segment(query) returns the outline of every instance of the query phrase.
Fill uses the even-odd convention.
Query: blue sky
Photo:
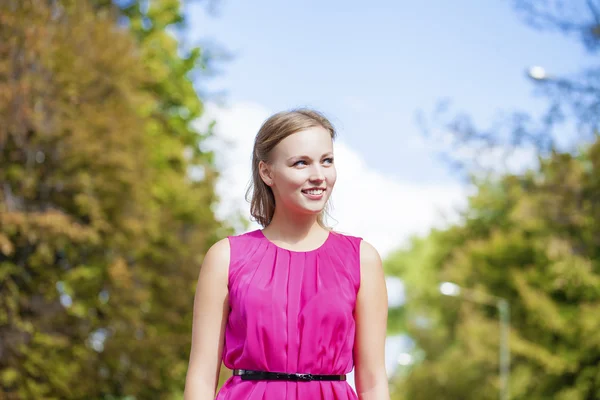
[[[556,74],[575,72],[588,60],[583,48],[574,40],[555,33],[537,31],[525,25],[507,1],[447,0],[395,1],[305,1],[299,2],[222,0],[216,16],[206,15],[203,6],[190,3],[187,7],[190,27],[189,38],[194,41],[214,40],[231,52],[235,57],[223,66],[222,75],[201,84],[212,90],[227,90],[227,103],[250,102],[274,111],[300,106],[315,106],[332,118],[343,142],[360,153],[369,167],[403,181],[436,183],[457,180],[436,157],[436,152],[421,138],[421,131],[414,119],[418,109],[430,114],[440,99],[451,99],[455,111],[466,111],[484,127],[499,112],[520,109],[538,112],[545,102],[535,98],[532,84],[525,76],[525,69],[537,64]]]

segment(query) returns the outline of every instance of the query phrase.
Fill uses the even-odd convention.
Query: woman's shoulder
[[[228,240],[224,238],[213,244],[207,251],[203,258],[200,270],[200,275],[206,277],[204,278],[215,282],[227,280],[228,271],[228,267],[230,259],[230,249]]]
[[[331,230],[331,234],[339,240],[346,242],[350,244],[358,250],[360,251],[361,259],[365,259],[370,260],[379,258],[379,254],[375,247],[369,242],[363,239],[363,237],[351,234],[344,232]]]
[[[332,229],[330,232],[331,237],[335,238],[338,243],[343,243],[351,245],[358,249],[361,245],[363,238],[359,236],[353,235],[346,232],[341,231],[337,231]]]
[[[236,260],[239,256],[243,256],[243,258],[247,258],[248,255],[263,247],[264,237],[260,229],[256,229],[247,232],[231,235],[227,237],[229,242],[232,261]]]
[[[248,232],[230,235],[214,243],[208,250],[205,257],[211,260],[217,260],[221,262],[230,261],[235,257],[236,253],[243,252],[250,246],[251,246],[255,243],[259,243],[261,235],[260,230],[254,230]]]
[[[260,229],[253,230],[241,233],[230,235],[226,238],[229,240],[230,244],[258,242],[263,238],[263,236]]]
[[[230,251],[230,244],[227,238],[223,238],[211,245],[207,252],[206,251],[205,259],[223,261],[228,260]]]

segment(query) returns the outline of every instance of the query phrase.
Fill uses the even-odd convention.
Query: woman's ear
[[[273,184],[273,180],[271,166],[263,161],[259,161],[259,165],[258,167],[260,176],[264,183],[268,186],[272,186]]]

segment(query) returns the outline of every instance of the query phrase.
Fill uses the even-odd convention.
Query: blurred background
[[[223,236],[253,229],[244,195],[250,176],[251,145],[259,125],[273,112],[307,105],[323,111],[337,127],[336,160],[339,175],[329,222],[334,229],[363,237],[381,251],[387,278],[390,305],[386,363],[393,400],[457,399],[600,400],[600,105],[600,2],[596,0],[540,0],[304,1],[300,2],[220,0],[0,0],[0,399],[182,399],[191,338],[192,306],[199,266],[208,247]],[[223,367],[220,385],[231,374]]]

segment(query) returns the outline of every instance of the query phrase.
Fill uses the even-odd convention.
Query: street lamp
[[[596,95],[598,91],[597,85],[588,83],[584,80],[579,80],[567,79],[548,73],[542,66],[533,66],[528,68],[526,73],[529,78],[540,84],[549,85],[553,86],[561,90],[571,93],[577,92],[585,94],[591,94]]]
[[[528,69],[527,74],[530,78],[539,81],[541,81],[549,79],[549,76],[544,68],[540,66],[533,66]]]
[[[444,295],[456,297],[462,297],[470,301],[481,304],[496,307],[498,310],[500,326],[499,367],[499,371],[501,384],[500,389],[500,400],[508,400],[509,396],[510,353],[509,346],[510,310],[508,301],[503,298],[463,288],[456,284],[451,282],[442,282],[439,287],[439,291]]]

